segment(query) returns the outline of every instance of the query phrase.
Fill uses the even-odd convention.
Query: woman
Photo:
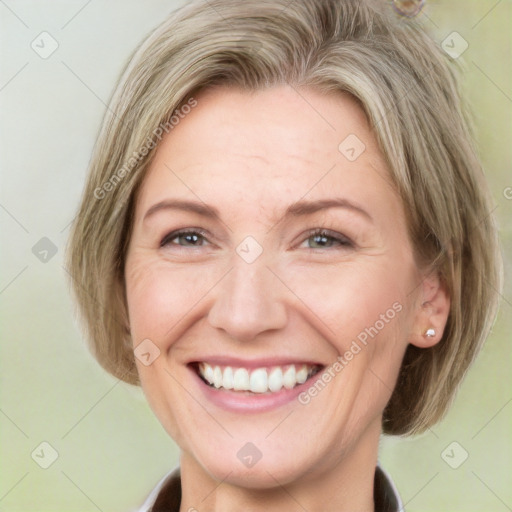
[[[402,510],[402,503],[389,477],[377,464],[379,435],[422,433],[442,418],[461,380],[488,333],[496,312],[496,289],[500,288],[500,267],[495,230],[485,182],[469,134],[450,58],[414,23],[380,0],[275,0],[213,0],[192,2],[163,23],[135,53],[120,81],[105,118],[70,241],[69,264],[73,287],[95,356],[107,371],[129,383],[141,384],[154,413],[181,450],[180,466],[158,484],[141,510],[218,511],[244,510],[373,511]]]

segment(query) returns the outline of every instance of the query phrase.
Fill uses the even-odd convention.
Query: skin
[[[138,196],[132,234],[124,270],[131,333],[135,347],[148,337],[161,353],[149,367],[137,362],[143,390],[162,425],[180,446],[183,496],[181,510],[216,511],[373,511],[373,482],[383,410],[390,397],[405,349],[409,343],[426,348],[440,341],[449,311],[449,298],[436,275],[426,275],[417,265],[408,235],[404,207],[392,185],[386,164],[361,108],[349,95],[280,86],[251,93],[225,87],[206,90],[197,97],[198,105],[162,140]],[[271,411],[241,415],[221,408],[204,398],[197,378],[186,365],[189,361],[224,355],[246,359],[283,356],[318,362],[328,367],[347,351],[358,334],[374,324],[396,302],[403,308],[307,405],[294,400]],[[283,216],[287,207],[300,200],[314,201],[341,197],[361,207],[367,215],[350,208],[323,208],[307,215]],[[210,218],[191,211],[163,208],[144,218],[148,210],[161,200],[192,200],[218,210],[218,216]],[[237,246],[250,234],[261,246],[264,252],[250,265],[236,253]],[[355,134],[367,147],[355,161],[349,161],[337,147],[349,134]],[[249,441],[262,452],[262,458],[250,469],[240,462],[236,452]],[[202,228],[206,237],[167,237],[167,245],[160,246],[166,235],[182,228]],[[324,228],[344,243],[311,235],[315,228]],[[433,339],[424,335],[428,327],[437,330]]]

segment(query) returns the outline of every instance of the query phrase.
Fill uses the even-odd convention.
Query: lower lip
[[[201,391],[208,400],[219,407],[232,412],[250,413],[251,412],[264,412],[272,410],[285,405],[297,399],[298,395],[312,386],[317,379],[321,377],[321,371],[311,377],[303,383],[291,389],[284,388],[277,392],[267,393],[253,393],[227,390],[222,388],[217,388],[207,385],[199,376],[194,368],[189,368],[199,385]]]

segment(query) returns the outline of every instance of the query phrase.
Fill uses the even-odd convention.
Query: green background
[[[85,171],[104,109],[121,68],[137,43],[181,2],[120,0],[66,1],[7,0],[0,3],[0,38],[2,55],[0,73],[0,161],[1,165],[0,212],[1,240],[0,281],[1,346],[0,361],[0,511],[125,511],[133,509],[157,482],[177,461],[177,449],[151,412],[140,390],[118,381],[103,372],[87,352],[75,322],[63,266],[63,250],[83,186]],[[499,317],[487,344],[464,382],[447,418],[426,434],[410,439],[382,438],[380,462],[393,477],[409,512],[446,511],[512,511],[512,488],[510,481],[512,461],[512,386],[510,348],[512,321],[511,265],[512,261],[512,199],[507,199],[506,187],[512,187],[511,159],[512,68],[511,64],[512,0],[441,0],[428,3],[421,17],[439,44],[455,31],[470,45],[462,57],[467,95],[472,104],[480,150],[493,195],[502,238],[506,280]],[[44,30],[60,44],[54,54],[43,60],[29,45]],[[45,440],[60,454],[46,471],[36,464],[30,454]],[[56,255],[44,264],[32,252],[32,247],[43,237],[48,237],[58,249]],[[458,458],[464,449],[469,457],[458,469],[451,468],[440,455],[454,440],[459,446],[454,453]]]

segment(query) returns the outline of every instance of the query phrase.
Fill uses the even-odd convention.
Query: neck
[[[331,460],[320,460],[317,467],[307,468],[293,481],[283,486],[276,481],[274,486],[262,489],[251,489],[229,484],[229,476],[222,482],[213,478],[193,457],[183,451],[181,458],[181,474],[182,496],[180,512],[198,511],[205,512],[232,512],[249,509],[253,512],[281,512],[285,510],[291,512],[325,512],[329,511],[344,512],[374,512],[373,484],[381,429],[379,420],[377,424],[370,426],[353,447],[341,455],[325,456]],[[335,446],[330,453],[335,453]]]

